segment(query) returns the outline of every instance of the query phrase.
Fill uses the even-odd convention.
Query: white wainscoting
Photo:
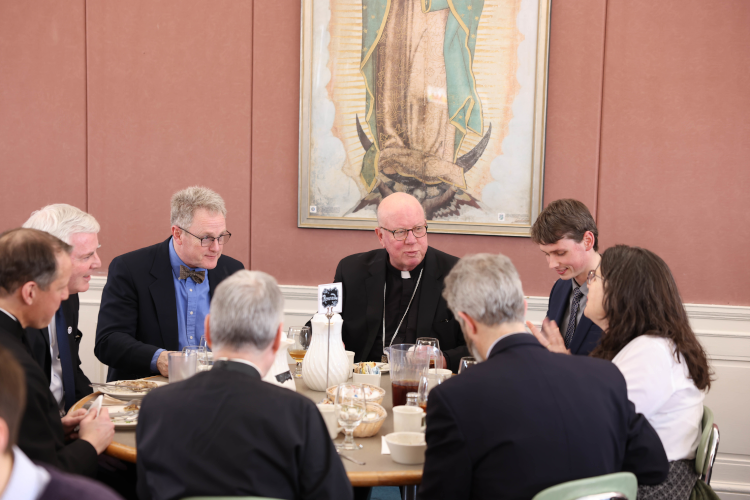
[[[709,354],[716,380],[706,399],[706,403],[714,412],[721,434],[721,443],[711,484],[723,500],[750,500],[750,307],[721,306],[697,304],[687,304],[686,308],[695,331]],[[102,290],[106,281],[106,277],[93,277],[89,291],[81,295],[80,328],[84,335],[80,349],[80,355],[83,369],[92,381],[103,382],[106,377],[106,366],[100,363],[93,354],[95,333]],[[286,326],[301,326],[309,320],[316,309],[317,287],[281,285],[286,300],[284,321]],[[547,297],[528,297],[528,320],[540,325],[547,311]]]

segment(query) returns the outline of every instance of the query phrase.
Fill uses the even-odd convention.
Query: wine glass
[[[439,343],[438,339],[434,338],[423,337],[416,339],[416,346],[429,346],[433,348],[431,352],[430,359],[430,363],[429,368],[443,368],[442,355],[440,350]]]
[[[205,366],[204,370],[209,370],[213,364],[213,353],[211,348],[208,344],[208,342],[205,335],[201,337],[199,345],[204,348],[205,354],[203,361],[203,363]]]
[[[470,367],[474,366],[479,362],[473,357],[462,357],[460,360],[459,365],[458,374],[460,374],[464,371]]]
[[[428,399],[428,395],[431,390],[442,383],[450,377],[450,375],[437,373],[431,373],[427,372],[421,376],[418,385],[418,393],[417,402],[419,407],[426,412],[426,408]]]
[[[353,437],[353,431],[361,422],[366,412],[365,405],[365,396],[362,385],[358,384],[345,383],[339,385],[337,389],[335,401],[336,414],[338,423],[345,430],[345,440],[341,443],[336,445],[337,450],[358,450],[364,446],[355,444]]]
[[[308,327],[291,327],[290,326],[287,337],[295,342],[288,350],[290,356],[296,363],[296,368],[294,374],[295,378],[302,378],[302,362],[305,356],[307,350],[310,344],[311,336],[311,329]]]

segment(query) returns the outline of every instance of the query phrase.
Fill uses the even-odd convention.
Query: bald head
[[[383,199],[378,207],[377,214],[378,225],[384,227],[390,228],[386,223],[393,215],[407,212],[412,214],[416,214],[421,218],[423,222],[426,218],[424,210],[419,201],[413,196],[407,193],[400,192],[396,192]]]
[[[382,246],[388,251],[391,264],[397,269],[404,271],[411,271],[421,263],[426,253],[428,245],[426,234],[419,238],[415,237],[413,231],[408,231],[406,238],[402,240],[397,240],[392,232],[399,229],[411,230],[416,227],[426,225],[425,213],[422,206],[416,198],[409,194],[398,192],[390,195],[383,199],[378,208],[378,227],[376,233]]]

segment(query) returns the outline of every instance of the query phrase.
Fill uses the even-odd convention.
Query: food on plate
[[[133,392],[146,392],[159,386],[157,383],[144,380],[126,380],[116,382],[116,388],[129,390]]]

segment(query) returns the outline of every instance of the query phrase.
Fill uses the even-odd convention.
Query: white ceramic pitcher
[[[317,313],[312,320],[312,335],[310,345],[304,358],[302,368],[302,376],[307,387],[315,391],[325,391],[328,387],[346,382],[351,372],[352,368],[342,343],[342,329],[343,321],[340,315],[336,314],[331,318],[330,331],[330,338],[328,334],[328,318],[323,314]],[[328,381],[326,387],[326,366],[327,356],[329,356],[329,366]]]

